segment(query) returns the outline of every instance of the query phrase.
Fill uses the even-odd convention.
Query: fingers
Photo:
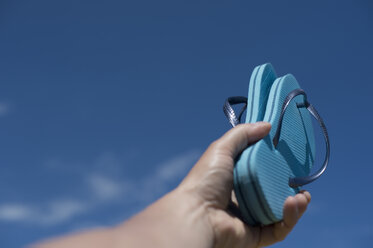
[[[234,158],[245,149],[248,145],[256,142],[264,137],[269,133],[271,126],[268,122],[258,122],[257,123],[247,124],[242,124],[238,125],[234,128],[229,131],[218,140],[216,142],[221,149],[229,152],[233,159]]]
[[[212,168],[217,169],[223,168],[226,172],[227,179],[220,178],[219,180],[224,187],[226,186],[226,181],[232,181],[232,171],[234,163],[234,160],[240,152],[245,149],[248,145],[253,143],[266,136],[270,130],[271,124],[264,122],[259,122],[252,124],[241,124],[230,130],[219,139],[212,143],[204,154],[203,154],[201,158],[193,168],[187,179],[193,178],[195,179],[205,177],[206,173],[213,172]]]
[[[266,136],[268,133],[271,127],[269,123],[260,122],[253,124],[241,124],[230,130],[219,139],[211,144],[207,150],[186,177],[180,185],[182,189],[195,191],[206,200],[207,198],[214,206],[218,206],[224,209],[226,208],[230,198],[233,185],[233,173],[234,161],[240,152],[253,143]]]
[[[267,246],[277,242],[285,239],[286,237],[294,227],[307,208],[307,206],[311,199],[310,193],[306,191],[299,193],[293,197],[288,197],[284,204],[283,215],[283,221],[262,228],[261,236],[259,246]]]
[[[296,197],[294,197],[297,203],[298,207],[299,218],[301,217],[306,210],[307,206],[310,201],[311,197],[310,193],[306,191],[305,191],[298,194],[294,196]]]
[[[301,192],[306,198],[308,203],[310,203],[311,199],[311,195],[308,191],[302,190]]]
[[[284,206],[283,215],[283,221],[262,228],[261,237],[259,246],[267,246],[280,241],[284,240],[285,238],[295,225],[298,219],[298,209],[297,202],[295,197],[289,197],[285,202]]]

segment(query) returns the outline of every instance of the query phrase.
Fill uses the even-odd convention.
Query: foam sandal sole
[[[271,64],[263,64],[265,65],[258,66],[254,69],[250,79],[248,93],[247,110],[245,123],[251,123],[263,120],[270,90],[273,83],[276,78],[276,74]],[[245,196],[252,196],[255,194],[253,185],[252,185],[247,176],[241,176],[248,174],[241,171],[247,168],[246,158],[241,156],[242,157],[238,160],[234,169],[234,191],[245,222],[251,225],[257,224],[257,220],[265,218],[264,214],[254,210],[260,208],[260,203],[256,197],[242,197]]]
[[[253,212],[264,213],[264,215],[258,215],[258,222],[266,225],[282,220],[283,204],[288,196],[293,196],[299,192],[299,188],[293,188],[289,186],[289,178],[294,177],[300,177],[308,175],[313,164],[315,156],[315,144],[312,124],[310,115],[306,109],[297,108],[297,102],[304,102],[304,96],[298,96],[290,103],[284,116],[281,137],[277,147],[275,148],[272,142],[274,136],[281,112],[282,105],[289,92],[300,87],[293,75],[289,75],[276,79],[271,88],[263,120],[272,124],[272,128],[268,136],[254,145],[245,150],[247,164],[249,164],[247,174],[250,178],[251,184],[254,188],[257,199],[260,203],[260,207],[254,206]]]

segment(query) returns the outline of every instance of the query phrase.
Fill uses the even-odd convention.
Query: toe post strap
[[[229,97],[225,102],[223,106],[223,109],[224,113],[233,127],[234,127],[240,123],[242,115],[246,109],[247,107],[247,97],[237,96],[233,96],[235,97]],[[232,106],[232,105],[236,105],[239,104],[244,104],[244,105],[240,111],[240,112],[237,118],[237,116]]]
[[[320,126],[322,130],[326,145],[326,149],[325,158],[323,163],[320,169],[315,173],[311,175],[303,177],[297,177],[289,178],[289,186],[293,188],[299,187],[310,183],[314,181],[320,177],[325,171],[329,161],[330,153],[330,145],[328,133],[325,124],[315,108],[307,101],[307,96],[304,90],[300,89],[295,89],[289,93],[285,99],[281,109],[281,113],[275,135],[272,141],[275,148],[277,147],[280,137],[283,119],[286,110],[290,103],[296,96],[300,95],[304,95],[304,102],[300,103],[296,103],[298,108],[306,108],[314,118],[318,121]]]
[[[329,161],[330,153],[330,145],[328,133],[325,124],[315,108],[307,101],[307,96],[304,90],[300,89],[295,89],[288,94],[284,101],[282,106],[281,113],[275,135],[272,141],[276,149],[279,142],[283,120],[283,118],[287,108],[292,100],[299,95],[303,95],[305,100],[301,103],[297,103],[297,108],[306,108],[314,118],[318,121],[323,133],[324,138],[326,145],[326,150],[324,162],[319,170],[313,174],[303,177],[295,177],[289,178],[289,186],[293,188],[299,187],[310,183],[314,181],[320,177],[325,171],[327,167]],[[235,96],[233,97],[229,97],[225,102],[223,108],[224,113],[228,119],[231,125],[234,127],[240,123],[242,115],[247,107],[247,98],[240,96]],[[237,116],[232,106],[238,104],[244,104],[244,105]]]

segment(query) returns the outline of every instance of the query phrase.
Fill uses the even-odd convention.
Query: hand
[[[266,246],[282,240],[287,236],[306,209],[311,197],[309,193],[305,191],[287,199],[284,205],[283,221],[275,224],[263,227],[250,227],[226,210],[231,200],[233,185],[233,170],[235,158],[246,148],[267,135],[270,129],[270,124],[264,122],[252,124],[241,124],[227,132],[224,136],[212,143],[179,186],[143,211],[129,220],[113,228],[97,229],[35,245],[38,247],[91,247],[163,247],[188,247],[199,248],[216,247],[249,248]]]
[[[306,209],[311,197],[309,193],[305,191],[298,194],[294,197],[290,197],[285,201],[283,213],[283,221],[275,224],[263,227],[252,227],[245,224],[226,210],[231,199],[231,194],[233,187],[233,168],[235,159],[244,149],[267,135],[270,129],[270,124],[262,122],[253,124],[242,124],[232,129],[219,139],[212,143],[179,187],[187,189],[202,201],[206,208],[205,212],[209,219],[210,225],[214,235],[214,247],[258,247],[270,245],[276,242],[283,240],[293,228]]]

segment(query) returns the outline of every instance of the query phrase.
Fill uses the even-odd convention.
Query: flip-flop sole
[[[272,144],[272,140],[275,134],[283,103],[288,93],[300,87],[296,80],[292,75],[288,74],[286,76],[276,79],[271,88],[263,120],[272,124],[272,128],[269,135],[254,145],[245,150],[245,157],[249,165],[247,174],[249,177],[260,202],[260,210],[256,205],[253,212],[261,212],[264,210],[266,219],[259,216],[259,222],[263,224],[270,224],[281,220],[283,216],[283,206],[285,201],[288,196],[292,196],[299,192],[299,188],[291,188],[288,184],[290,177],[304,176],[308,175],[313,164],[315,155],[315,144],[312,124],[310,116],[308,112],[305,108],[298,108],[296,104],[304,102],[304,95],[297,96],[289,105],[284,116],[280,139],[277,148]]]
[[[268,100],[269,92],[273,83],[276,78],[276,75],[271,64],[264,64],[255,68],[251,76],[249,86],[246,118],[245,122],[250,123],[260,121],[264,119],[266,105]],[[258,223],[258,219],[265,218],[264,214],[254,210],[260,208],[260,203],[257,199],[257,197],[249,197],[255,194],[253,185],[248,180],[247,174],[248,170],[247,158],[241,156],[241,157],[237,162],[234,171],[234,189],[240,210],[246,222],[251,225],[254,225]]]

